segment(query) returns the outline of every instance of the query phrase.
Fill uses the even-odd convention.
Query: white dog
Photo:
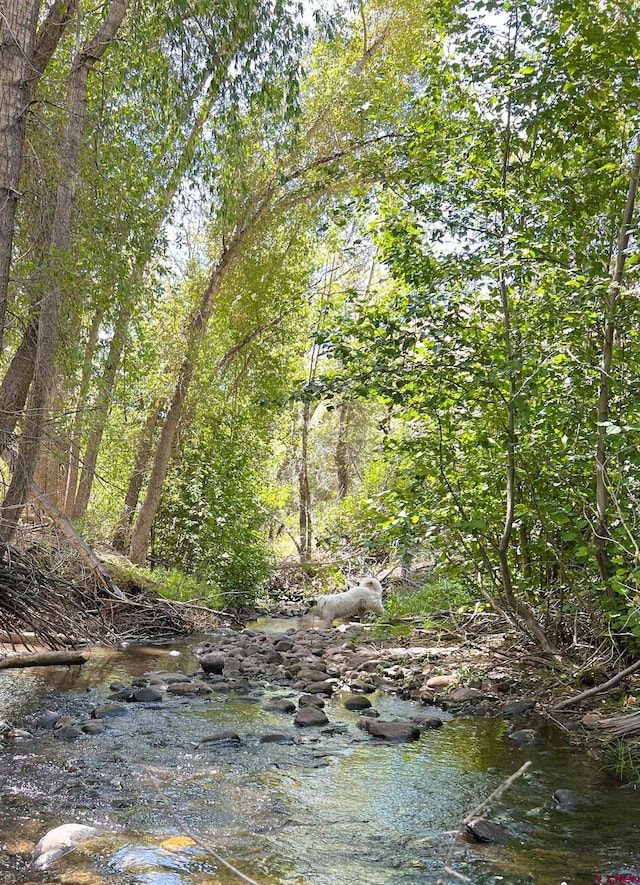
[[[379,614],[384,614],[382,599],[383,587],[376,578],[371,577],[362,580],[359,585],[355,586],[344,592],[320,597],[311,610],[312,613],[331,623],[337,618],[344,619],[360,616],[369,611]]]

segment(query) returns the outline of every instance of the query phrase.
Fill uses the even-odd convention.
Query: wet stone
[[[329,723],[329,720],[323,711],[317,707],[310,705],[300,709],[294,719],[294,724],[299,727],[309,727],[325,725]]]
[[[333,694],[334,688],[333,684],[325,681],[321,682],[313,682],[305,685],[305,692],[313,694],[322,694],[330,697]]]
[[[498,824],[483,818],[478,818],[466,824],[466,830],[476,841],[484,843],[497,843],[505,841],[511,838],[509,833],[505,828]]]
[[[77,738],[82,737],[84,733],[80,725],[74,724],[70,725],[63,725],[62,727],[54,729],[54,734],[58,739],[67,740],[73,740]]]
[[[163,697],[162,692],[152,687],[146,687],[138,690],[133,693],[132,698],[133,702],[148,703],[162,701]]]
[[[52,711],[45,711],[36,719],[35,724],[37,728],[50,729],[54,727],[60,717],[60,713]]]
[[[168,685],[167,692],[180,696],[193,696],[197,694],[206,693],[211,691],[211,688],[199,682],[176,682]]]
[[[291,737],[283,734],[277,733],[267,733],[269,734],[262,735],[259,740],[259,743],[264,744],[272,743],[283,744],[289,744],[293,742]]]
[[[92,735],[102,733],[105,729],[105,725],[103,721],[98,719],[94,719],[83,723],[81,727],[82,732]]]
[[[264,704],[263,709],[270,712],[278,712],[287,714],[296,712],[296,706],[294,702],[287,698],[273,698]]]
[[[125,715],[127,711],[126,708],[116,703],[105,703],[97,706],[91,713],[91,717],[95,719],[100,719]]]
[[[315,695],[304,694],[299,697],[298,702],[298,706],[301,708],[309,706],[314,706],[320,708],[324,708],[325,704],[324,700],[321,696]]]
[[[127,688],[114,692],[107,697],[111,701],[128,701],[132,699],[133,693],[132,688]]]
[[[534,744],[538,739],[538,735],[536,731],[532,729],[522,729],[513,732],[508,735],[509,739],[522,744]]]
[[[212,674],[219,675],[223,672],[225,664],[224,658],[214,653],[210,653],[200,657],[200,665],[202,669],[207,675]]]
[[[364,730],[375,737],[390,741],[402,742],[419,740],[420,735],[420,729],[414,722],[390,721],[383,721],[371,719],[365,717],[357,724]]]
[[[228,729],[223,729],[208,736],[200,740],[200,744],[225,742],[240,743],[240,736],[234,730]]]
[[[343,705],[347,710],[357,711],[371,708],[371,702],[365,696],[357,694],[347,694],[349,695],[344,695],[342,699]]]
[[[504,707],[502,712],[506,715],[524,715],[534,709],[535,705],[535,701],[531,699],[522,699],[509,702]]]
[[[573,809],[586,803],[586,800],[581,796],[568,789],[559,789],[554,792],[553,797],[554,800],[559,807],[566,810]]]

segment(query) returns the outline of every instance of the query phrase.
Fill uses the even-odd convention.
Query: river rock
[[[512,732],[508,735],[509,739],[522,744],[532,744],[538,741],[538,733],[533,729],[523,729]]]
[[[476,841],[484,843],[496,843],[505,841],[511,838],[509,832],[502,826],[489,820],[482,818],[477,818],[466,824],[466,830]]]
[[[567,810],[573,809],[586,803],[586,800],[581,796],[568,789],[557,789],[553,795],[553,799],[560,808]]]
[[[234,731],[230,729],[225,729],[214,733],[200,740],[200,744],[203,744],[217,742],[231,742],[240,743],[240,736]]]
[[[325,704],[325,700],[319,695],[302,694],[298,699],[298,705],[300,708],[308,706],[314,706],[320,708],[324,708]]]
[[[476,688],[465,687],[461,687],[453,690],[448,696],[448,700],[458,703],[462,703],[476,701],[481,699],[484,697],[484,693],[480,690]]]
[[[111,702],[99,705],[92,711],[91,718],[97,719],[101,719],[125,715],[127,711],[126,708],[116,703]]]
[[[441,718],[435,715],[427,715],[423,716],[417,716],[412,718],[418,727],[424,730],[441,728],[443,726],[443,722]]]
[[[329,719],[321,709],[312,705],[300,708],[294,719],[294,724],[299,727],[308,727],[325,725],[329,723]]]
[[[271,712],[278,712],[286,714],[296,712],[296,706],[294,702],[287,698],[273,698],[263,705],[263,710]]]
[[[97,719],[93,719],[82,723],[81,730],[86,734],[94,735],[102,733],[105,729],[105,725],[103,720]]]
[[[133,691],[132,687],[128,687],[114,692],[108,696],[108,700],[117,702],[124,701],[130,701],[133,695]]]
[[[352,694],[343,695],[342,700],[343,706],[348,710],[355,711],[371,709],[372,703],[363,695],[351,693]]]
[[[225,664],[224,658],[214,653],[209,653],[200,657],[200,665],[205,674],[214,674],[219,675],[223,672]]]
[[[426,683],[426,688],[434,688],[445,687],[454,684],[457,680],[456,676],[449,674],[444,674],[435,676],[429,678]]]
[[[287,735],[278,733],[269,733],[261,736],[259,739],[259,744],[275,743],[279,744],[292,743],[293,741],[291,737]]]
[[[187,681],[182,681],[170,684],[167,689],[168,693],[180,696],[193,696],[197,694],[211,693],[211,687],[199,681],[195,681],[191,682]]]
[[[164,695],[160,691],[150,686],[139,689],[134,692],[131,699],[135,702],[148,703],[162,701]]]
[[[321,682],[314,682],[304,685],[305,692],[312,694],[322,694],[326,696],[332,696],[334,689],[334,685],[326,681]]]
[[[35,722],[35,727],[43,729],[52,729],[60,718],[60,713],[53,711],[45,711],[38,716]]]
[[[524,715],[533,710],[535,706],[535,701],[532,699],[522,699],[509,702],[504,707],[502,711],[504,715]]]
[[[75,823],[61,825],[46,833],[34,848],[32,856],[32,865],[35,870],[46,870],[60,857],[75,849],[80,843],[91,837],[98,835],[100,831],[93,827]]]
[[[379,738],[390,741],[399,742],[405,742],[418,740],[420,736],[420,729],[414,722],[390,721],[382,721],[363,717],[358,726],[373,736]]]

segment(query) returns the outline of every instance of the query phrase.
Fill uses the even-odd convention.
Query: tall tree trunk
[[[59,41],[75,10],[75,0],[57,0],[50,8],[36,36],[37,23],[41,0],[5,0],[0,21],[0,352],[2,351],[15,226],[27,109],[32,100],[39,81],[54,53]]]
[[[101,58],[117,32],[126,12],[126,0],[111,0],[109,10],[95,38],[85,44],[73,61],[69,87],[68,118],[61,154],[61,174],[51,234],[49,262],[51,276],[42,296],[38,328],[36,359],[29,400],[11,482],[2,506],[0,529],[0,543],[7,543],[13,534],[32,481],[43,431],[50,382],[53,372],[61,291],[62,262],[68,248],[71,232],[71,216],[78,173],[82,134],[87,112],[87,87],[89,72]]]
[[[607,481],[607,430],[610,414],[611,373],[613,354],[617,305],[624,274],[627,252],[637,195],[638,183],[640,175],[640,133],[636,137],[633,166],[631,171],[625,207],[618,237],[616,258],[612,273],[612,279],[605,298],[604,311],[603,342],[600,366],[597,407],[597,445],[595,459],[596,485],[596,523],[594,538],[600,577],[605,586],[608,597],[612,600],[615,595],[609,583],[610,571],[607,551],[609,536],[608,518],[609,496]]]
[[[516,474],[517,420],[517,377],[514,365],[515,355],[512,339],[510,298],[505,269],[506,256],[504,250],[508,232],[507,225],[505,199],[503,195],[500,211],[500,251],[501,259],[498,281],[502,318],[505,362],[508,373],[508,390],[506,398],[507,414],[507,462],[505,514],[502,533],[498,545],[498,559],[504,598],[514,617],[524,623],[524,628],[546,653],[552,654],[556,651],[548,639],[530,607],[515,596],[509,558],[509,553],[514,525],[517,490]],[[507,193],[508,173],[510,160],[512,129],[512,97],[508,95],[502,159],[501,180],[503,194]],[[509,45],[509,60],[515,56],[519,28],[517,8],[510,26],[509,40],[513,39],[513,45]]]
[[[115,326],[103,374],[98,386],[98,395],[93,412],[94,422],[87,444],[73,511],[73,519],[80,519],[85,515],[89,502],[98,458],[103,438],[123,350],[128,336],[130,322],[135,310],[134,300],[121,307]],[[156,240],[185,173],[188,169],[219,90],[226,67],[221,64],[219,76],[210,80],[205,97],[199,109],[180,156],[172,170],[161,198],[155,216],[155,222],[147,237],[148,247],[139,253],[129,286],[131,292],[141,291],[144,283],[145,272]],[[209,78],[207,74],[202,80],[195,94],[189,97],[185,113],[190,109],[197,94]],[[231,40],[228,47],[228,58],[231,59],[238,46],[238,41]]]
[[[85,452],[81,474],[72,512],[72,519],[77,520],[84,516],[88,505],[100,447],[107,421],[111,401],[121,357],[133,312],[133,303],[121,307],[114,326],[114,333],[111,340],[103,374],[99,387],[94,408],[94,419]]]
[[[139,437],[137,453],[133,469],[130,476],[122,512],[115,530],[112,542],[114,548],[123,553],[127,550],[131,539],[131,527],[141,491],[144,478],[148,470],[152,449],[153,437],[158,421],[162,403],[161,399],[155,399],[148,411],[146,420]]]
[[[79,389],[77,398],[71,438],[69,446],[69,454],[63,510],[66,516],[70,517],[73,511],[79,471],[80,447],[82,434],[85,423],[85,412],[87,407],[89,390],[91,379],[93,361],[95,354],[100,325],[102,320],[102,311],[97,310],[94,314],[87,338]]]
[[[3,340],[16,213],[27,107],[29,102],[29,91],[30,62],[33,54],[40,0],[7,0],[3,5],[0,21],[0,352]]]
[[[135,564],[144,565],[150,540],[152,527],[157,511],[181,415],[211,313],[225,276],[247,233],[247,228],[240,228],[232,240],[223,250],[213,269],[207,286],[197,309],[192,313],[186,335],[187,351],[182,362],[169,408],[161,430],[145,496],[132,532],[129,557]]]
[[[305,402],[303,407],[301,433],[300,464],[298,474],[299,500],[299,550],[301,563],[310,561],[312,553],[312,518],[311,499],[308,469],[308,445],[309,427],[311,415],[311,403]]]
[[[350,409],[348,403],[344,402],[340,405],[338,416],[338,433],[335,454],[335,458],[337,477],[337,501],[342,501],[348,493],[349,481],[347,442],[347,436],[349,425],[349,413]]]

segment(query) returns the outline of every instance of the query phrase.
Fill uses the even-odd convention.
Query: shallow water
[[[80,885],[225,885],[240,881],[206,849],[213,849],[262,885],[424,885],[438,881],[448,856],[451,867],[475,883],[556,885],[594,882],[597,876],[629,870],[640,876],[640,796],[633,790],[621,789],[588,757],[576,751],[559,732],[537,721],[542,738],[535,746],[522,746],[507,738],[515,723],[497,718],[455,718],[411,744],[380,744],[356,728],[357,715],[344,710],[337,696],[326,705],[331,725],[323,730],[294,728],[291,716],[263,711],[262,706],[270,695],[296,695],[285,687],[254,683],[247,695],[214,694],[198,700],[170,698],[159,706],[131,704],[123,717],[107,720],[107,732],[68,743],[42,730],[33,738],[0,746],[0,884],[65,883]],[[83,668],[46,668],[0,673],[0,718],[27,727],[46,708],[83,717],[109,694],[109,684],[161,669],[192,673],[198,668],[186,641],[176,642],[172,656],[167,648],[132,647],[124,651],[94,650]],[[529,758],[533,768],[496,804],[490,817],[506,825],[514,837],[503,845],[454,845],[451,855],[451,833],[468,812]],[[48,829],[72,821],[100,827],[104,833],[40,874],[29,870],[30,848]],[[407,719],[422,707],[380,694],[371,699],[383,718]],[[569,812],[555,807],[551,794],[561,787],[587,797],[586,806]],[[227,727],[240,733],[241,744],[197,744],[204,736]],[[260,735],[276,732],[290,736],[291,744],[259,744]],[[278,621],[280,632],[294,623]]]

